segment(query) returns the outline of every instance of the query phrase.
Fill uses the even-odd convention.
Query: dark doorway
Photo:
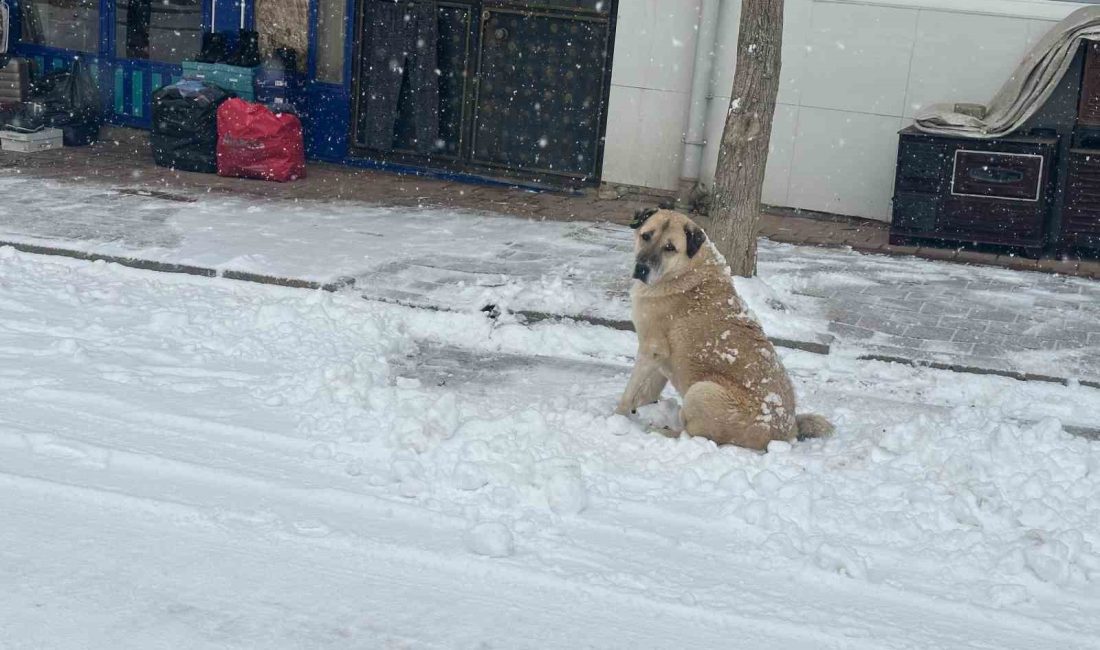
[[[502,176],[512,176],[550,185],[585,185],[599,182],[614,30],[615,2],[611,0],[400,0],[364,0],[359,9],[356,82],[352,136],[355,154],[378,160]]]

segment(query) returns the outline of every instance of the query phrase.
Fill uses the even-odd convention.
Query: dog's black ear
[[[634,218],[629,227],[635,230],[645,223],[646,220],[659,210],[655,208],[646,208],[644,209],[640,209],[635,212]]]
[[[676,207],[676,199],[665,199],[658,203],[658,208],[664,210],[674,210]]]
[[[685,225],[686,243],[686,252],[689,258],[693,257],[699,250],[706,241],[707,237],[705,233],[700,227]]]

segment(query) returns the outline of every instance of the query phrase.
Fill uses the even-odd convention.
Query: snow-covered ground
[[[527,325],[470,313],[439,313],[330,294],[130,270],[112,265],[26,255],[0,247],[0,647],[6,648],[917,648],[1091,648],[1100,643],[1100,444],[1064,433],[1063,423],[1095,427],[1100,391],[783,351],[804,409],[826,414],[839,428],[832,439],[775,446],[766,454],[646,433],[645,424],[610,415],[633,355],[634,335],[571,322]],[[671,400],[644,414],[654,423],[676,415]]]
[[[352,277],[358,292],[371,298],[473,312],[490,303],[508,309],[626,320],[632,231],[612,224],[544,222],[510,218],[486,212],[399,208],[346,201],[325,202],[184,193],[170,198],[134,195],[131,190],[86,181],[61,183],[0,169],[0,241],[205,268],[215,272],[245,272],[322,282]],[[1100,383],[1100,283],[1076,278],[787,245],[760,240],[759,271],[765,282],[742,283],[742,295],[773,337],[819,342],[835,337],[834,350],[1029,373]]]

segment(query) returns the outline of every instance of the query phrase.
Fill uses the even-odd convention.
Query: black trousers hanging
[[[126,13],[126,58],[144,60],[149,58],[150,34],[150,29],[152,6],[152,0],[129,0]]]
[[[437,48],[438,30],[435,2],[384,2],[375,0],[367,8],[370,33],[370,50],[366,55],[369,73],[364,92],[365,113],[361,127],[367,147],[382,150],[393,149],[403,83],[409,86],[412,105],[403,108],[410,112],[414,126],[417,152],[432,152],[439,135],[439,80],[437,72]]]

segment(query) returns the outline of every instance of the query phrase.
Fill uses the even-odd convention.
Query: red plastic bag
[[[217,174],[223,176],[260,179],[284,182],[305,177],[305,163],[303,137],[301,124],[297,116],[287,113],[274,113],[263,105],[234,98],[221,103],[217,111]]]

